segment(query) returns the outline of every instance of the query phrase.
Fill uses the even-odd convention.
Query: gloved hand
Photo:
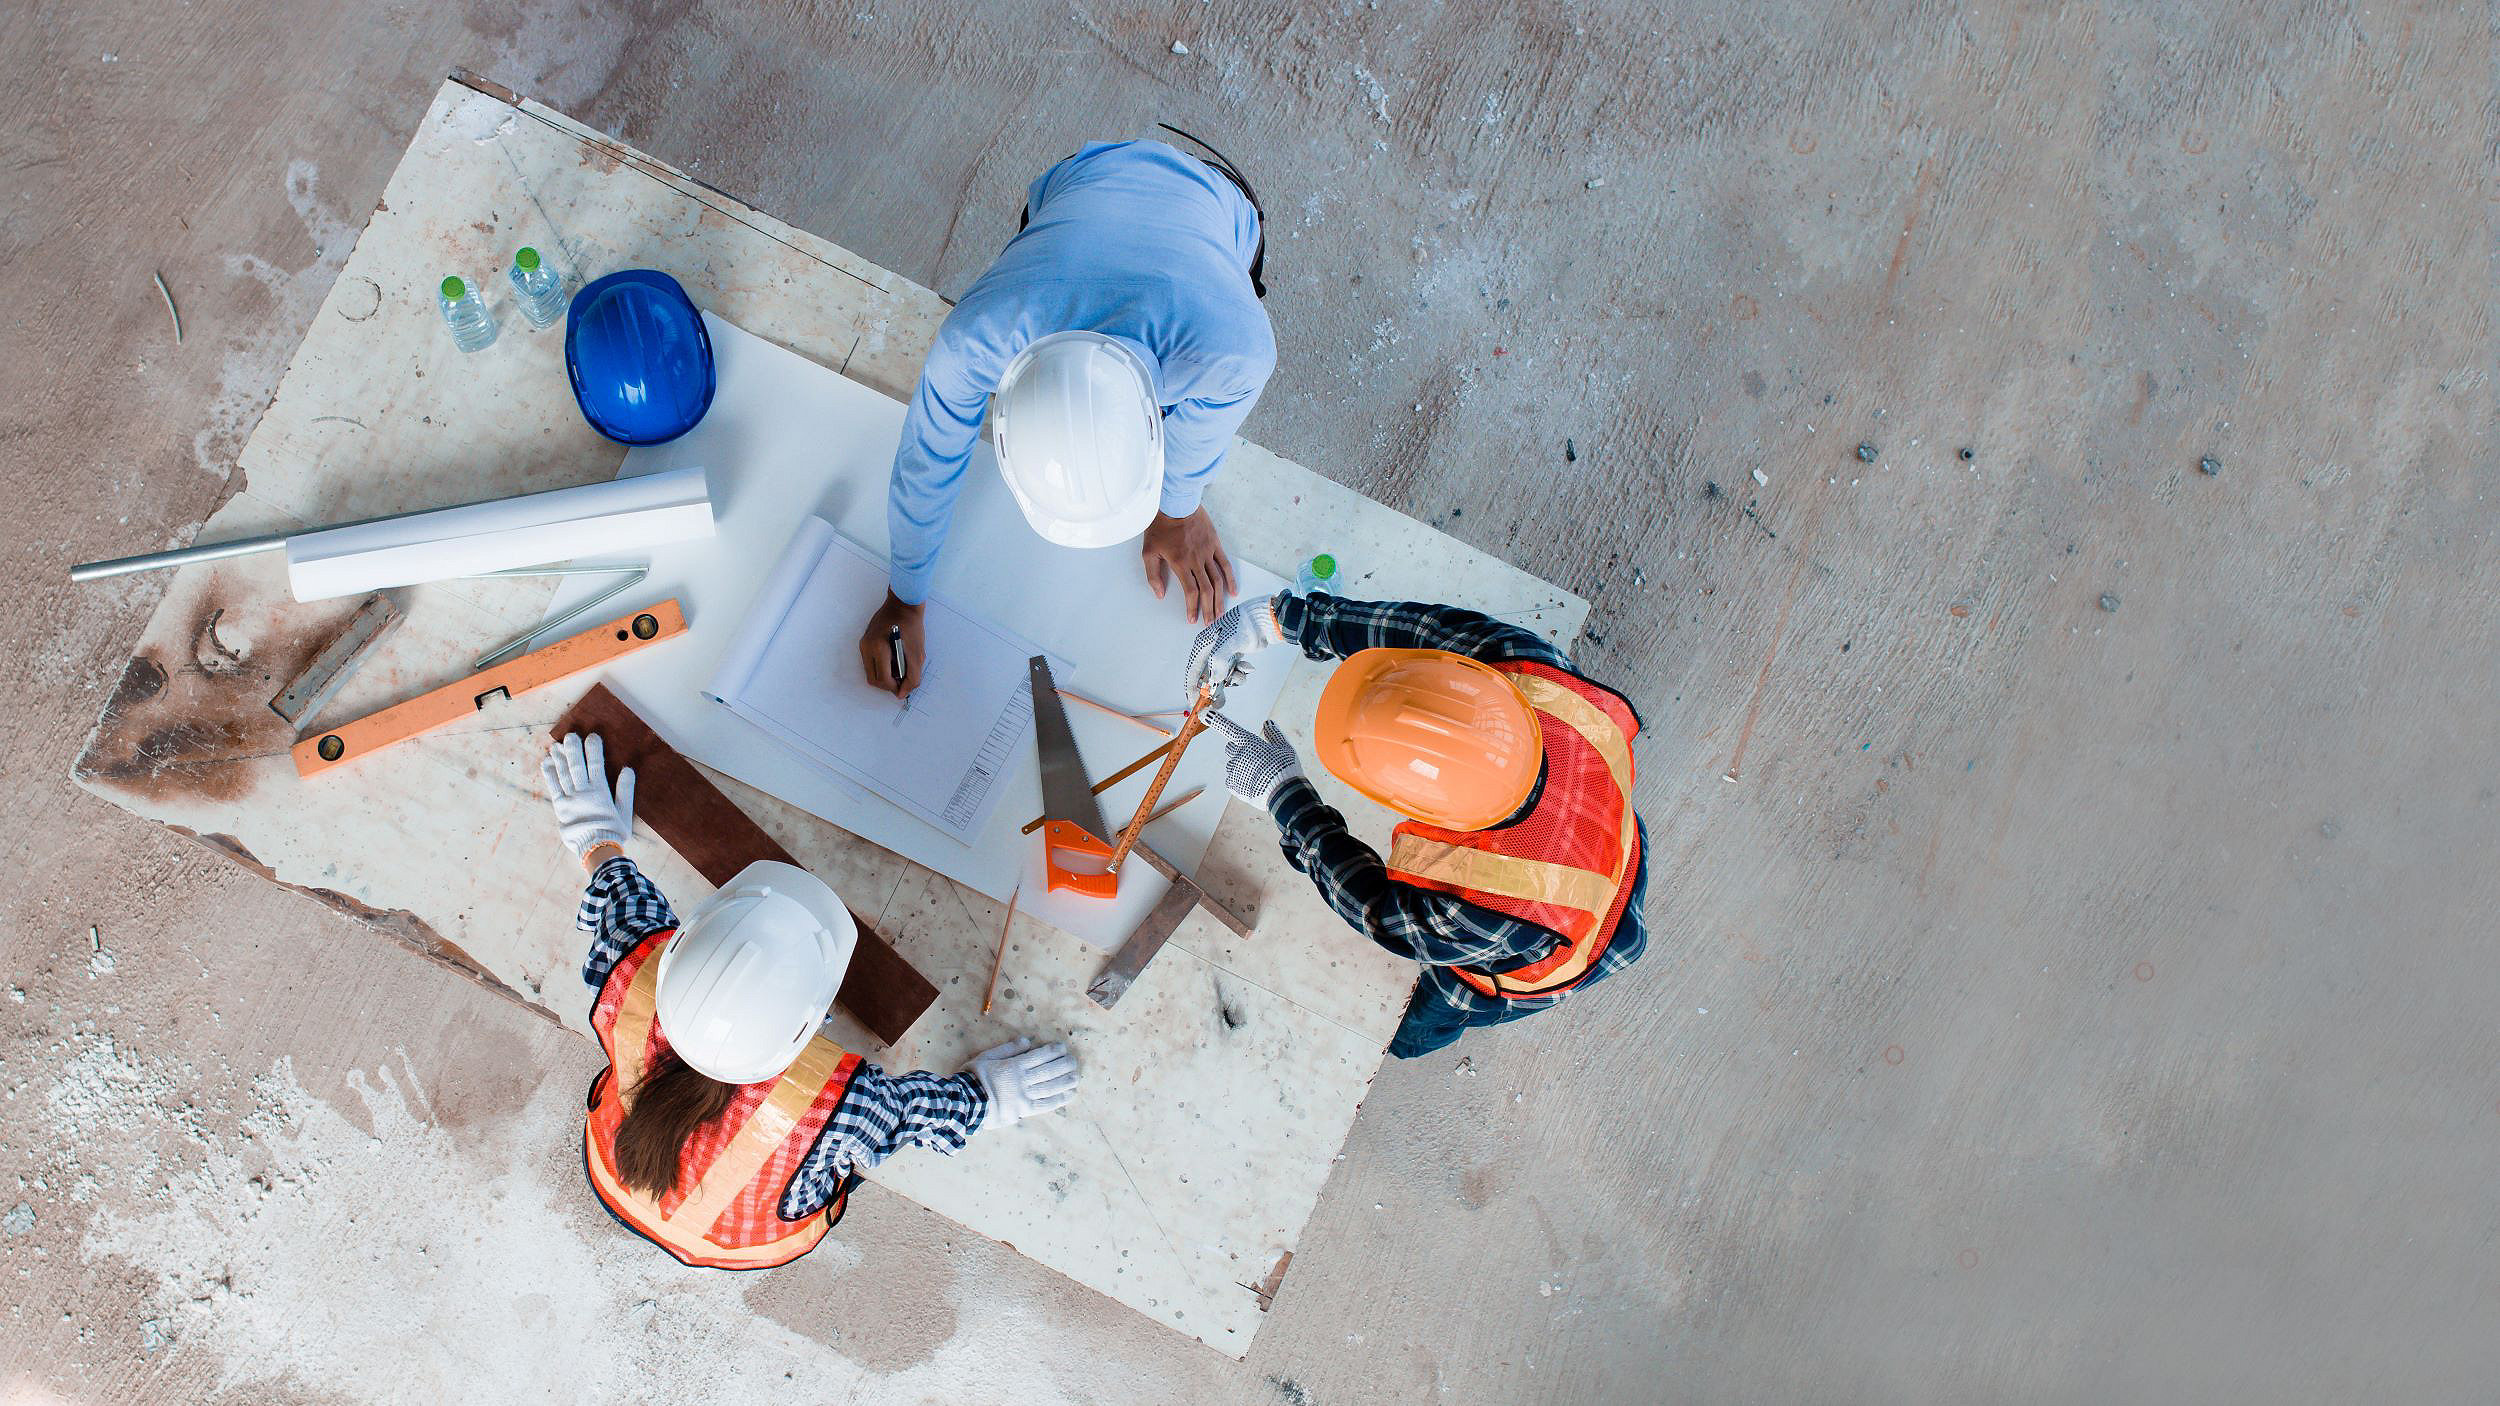
[[[595,733],[586,737],[571,734],[553,745],[541,768],[563,843],[579,858],[596,845],[608,841],[622,846],[630,838],[635,775],[631,767],[620,772],[612,792],[606,774],[603,740]]]
[[[1031,1037],[1021,1037],[985,1052],[975,1059],[972,1070],[990,1100],[991,1115],[1008,1125],[1055,1109],[1068,1101],[1079,1079],[1079,1067],[1063,1042],[1036,1047]]]
[[[1258,598],[1231,607],[1198,634],[1191,647],[1185,667],[1183,697],[1194,699],[1199,689],[1223,676],[1235,658],[1285,641],[1274,598]]]
[[[1299,756],[1272,720],[1264,725],[1263,733],[1253,733],[1219,711],[1208,714],[1209,723],[1227,737],[1225,782],[1230,793],[1264,809],[1270,806],[1277,791],[1285,781],[1303,777]]]

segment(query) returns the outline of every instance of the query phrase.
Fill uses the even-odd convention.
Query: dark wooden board
[[[602,737],[611,774],[628,765],[636,770],[635,815],[711,883],[721,886],[749,863],[765,859],[795,864],[793,857],[686,758],[672,748],[604,685],[596,685],[553,726],[552,736],[596,732]],[[854,910],[859,930],[858,943],[836,1001],[886,1044],[896,1043],[936,999],[936,987],[905,960]]]

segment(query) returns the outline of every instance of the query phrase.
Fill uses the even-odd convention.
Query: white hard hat
[[[1145,355],[1132,343],[1095,332],[1065,331],[1035,339],[1008,365],[992,401],[997,457],[1003,477],[1035,531],[1053,543],[1082,548],[1111,546],[1139,535],[1151,521],[1160,502],[1163,468],[1163,429],[1154,372]]]
[[[772,860],[752,863],[695,908],[660,956],[655,1004],[657,1026],[680,1058],[699,1072],[724,1083],[748,1084],[779,1076],[795,1059],[828,1013],[855,948],[858,930],[847,908],[828,886],[804,869]]]

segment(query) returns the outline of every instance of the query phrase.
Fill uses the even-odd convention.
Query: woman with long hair
[[[749,865],[680,924],[666,899],[623,852],[631,833],[632,769],[609,782],[600,737],[568,736],[552,748],[542,770],[563,841],[592,875],[576,923],[594,936],[583,974],[597,995],[590,1020],[611,1064],[593,1085],[585,1127],[584,1158],[593,1189],[619,1221],[689,1265],[745,1269],[783,1265],[812,1249],[840,1217],[860,1171],[908,1144],[954,1153],[985,1123],[1011,1123],[1066,1103],[1078,1079],[1065,1045],[1016,1040],[980,1055],[967,1073],[889,1075],[818,1034],[856,944],[856,924],[833,890],[801,868],[770,861]]]

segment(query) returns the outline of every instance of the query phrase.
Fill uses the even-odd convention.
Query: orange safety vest
[[[632,1091],[669,1044],[654,1020],[659,953],[676,930],[669,928],[646,939],[619,961],[601,989],[591,1020],[611,1063],[592,1088],[585,1128],[585,1159],[591,1186],[614,1215],[684,1263],[700,1267],[751,1269],[784,1265],[815,1247],[846,1208],[847,1186],[820,1212],[791,1223],[778,1216],[778,1201],[843,1097],[861,1059],[818,1035],[779,1077],[742,1086],[723,1115],[698,1129],[682,1150],[679,1186],[657,1200],[625,1184],[616,1167],[615,1138]]]
[[[1578,984],[1605,950],[1620,922],[1635,874],[1640,832],[1631,802],[1635,773],[1629,740],[1639,732],[1637,716],[1620,696],[1582,678],[1536,662],[1503,661],[1492,666],[1512,677],[1534,710],[1541,731],[1545,775],[1527,814],[1514,821],[1485,830],[1457,831],[1408,820],[1395,827],[1387,868],[1392,877],[1551,929],[1564,939],[1560,948],[1541,960],[1490,976],[1467,968],[1449,968],[1458,978],[1487,995],[1515,998],[1550,995]]]

